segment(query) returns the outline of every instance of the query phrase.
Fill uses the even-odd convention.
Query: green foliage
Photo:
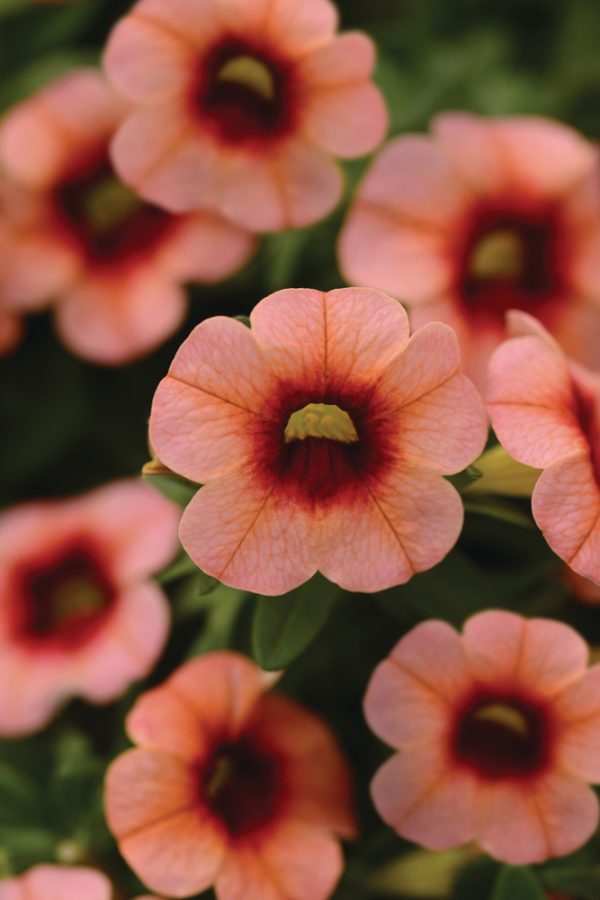
[[[492,892],[491,900],[545,900],[545,893],[540,882],[531,869],[524,867],[518,867],[504,866],[499,873]]]

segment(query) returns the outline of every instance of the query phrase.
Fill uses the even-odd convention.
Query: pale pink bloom
[[[365,34],[356,31],[336,36],[338,14],[330,0],[169,0],[140,0],[115,28],[105,53],[105,67],[114,84],[139,107],[120,129],[113,146],[114,162],[123,179],[149,200],[176,212],[210,206],[251,231],[271,231],[308,225],[324,217],[337,205],[342,193],[343,177],[334,157],[353,158],[372,151],[382,140],[388,125],[384,101],[371,79],[375,61],[375,46]]]
[[[5,686],[0,695],[0,735],[17,736],[42,728],[66,699],[76,695],[98,704],[116,699],[130,683],[147,675],[163,649],[169,626],[169,610],[163,591],[148,577],[168,562],[176,549],[178,509],[149,486],[133,480],[113,483],[75,499],[31,502],[6,510],[0,517],[0,683]]]
[[[148,352],[178,328],[187,310],[186,281],[211,282],[222,280],[245,262],[254,248],[254,238],[211,211],[176,217],[140,199],[117,178],[109,158],[109,142],[129,109],[95,70],[82,69],[61,78],[10,111],[0,129],[0,157],[7,174],[2,196],[10,243],[1,284],[6,302],[22,310],[37,308],[55,300],[57,331],[68,347],[83,357],[103,364],[120,364]]]
[[[177,473],[203,486],[185,509],[179,537],[199,568],[232,586],[268,594],[283,594],[310,578],[317,570],[349,590],[376,591],[404,581],[441,560],[455,543],[463,523],[463,508],[459,495],[442,475],[460,471],[480,454],[486,439],[487,421],[480,397],[459,368],[459,351],[453,331],[443,324],[431,324],[410,337],[406,312],[396,300],[376,291],[349,288],[325,293],[305,289],[279,291],[259,303],[250,316],[251,330],[239,322],[219,317],[203,321],[183,344],[155,395],[150,422],[150,440],[159,460]]]
[[[70,868],[53,865],[38,865],[19,877],[0,881],[0,900],[113,900],[113,889],[110,881],[104,874],[91,868],[77,867]]]
[[[500,441],[510,455],[524,464],[544,470],[537,482],[532,495],[532,512],[552,550],[578,574],[600,583],[600,376],[569,360],[558,345],[536,320],[522,313],[513,313],[510,317],[512,331],[516,335],[496,350],[489,365],[487,401],[493,427]]]
[[[577,133],[556,121],[527,117],[487,119],[464,113],[444,113],[434,119],[431,136],[410,135],[397,138],[382,150],[365,177],[340,237],[340,264],[347,281],[385,290],[410,304],[412,324],[416,327],[433,320],[450,323],[459,338],[468,373],[482,385],[489,355],[505,336],[504,313],[511,307],[536,315],[572,355],[588,365],[600,366],[600,171],[597,149]]]
[[[320,719],[288,698],[266,692],[272,679],[245,658],[228,651],[212,653],[182,665],[162,686],[142,695],[127,718],[127,733],[139,747],[123,753],[108,770],[105,798],[107,820],[124,858],[147,886],[170,897],[186,897],[214,886],[219,900],[287,900],[292,897],[322,900],[330,896],[344,866],[338,838],[355,836],[349,770],[332,734]]]
[[[518,866],[571,853],[588,840],[598,825],[599,803],[588,782],[600,783],[600,665],[587,669],[588,649],[581,637],[565,624],[545,619],[527,620],[513,613],[491,610],[470,617],[461,635],[443,621],[429,621],[416,627],[398,643],[388,658],[377,667],[367,690],[364,709],[370,726],[384,741],[399,751],[379,769],[372,784],[372,797],[381,817],[405,838],[435,851],[474,841],[493,857]]]

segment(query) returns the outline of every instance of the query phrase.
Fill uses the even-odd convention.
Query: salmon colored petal
[[[553,773],[533,785],[506,782],[479,784],[477,794],[478,841],[486,852],[498,859],[513,865],[521,865],[542,862],[551,857],[565,855],[573,851],[587,841],[598,825],[598,802],[592,790],[580,780],[568,775]]]
[[[372,75],[376,62],[376,47],[374,41],[364,33],[359,31],[340,34],[300,61],[298,67],[303,77],[314,86],[338,87],[366,80]]]
[[[182,694],[166,685],[158,687],[146,692],[139,697],[127,717],[126,726],[128,734],[133,742],[149,749],[162,751],[190,763],[201,758],[206,749],[206,735],[200,724],[199,715]]]
[[[212,42],[222,29],[217,14],[218,0],[140,0],[133,9],[132,14],[161,25],[166,29],[192,43],[199,49],[207,43]]]
[[[600,666],[596,664],[583,677],[568,687],[556,698],[555,711],[561,723],[560,737],[557,743],[558,764],[567,771],[587,781],[600,782]]]
[[[3,693],[0,705],[0,735],[4,738],[15,738],[25,736],[43,728],[69,696],[69,692],[63,683],[60,660],[50,664],[48,660],[10,649],[4,644],[0,656],[0,675],[3,684],[11,684],[11,690]]]
[[[270,414],[269,408],[273,379],[250,330],[240,322],[222,317],[215,317],[201,323],[180,347],[173,361],[168,375],[161,383],[155,395],[150,421],[150,441],[158,457],[170,468],[198,483],[202,483],[233,468],[239,468],[250,459],[253,450],[252,433],[263,427]]]
[[[453,274],[451,260],[445,252],[445,237],[437,232],[418,227],[412,228],[394,218],[383,208],[361,203],[359,199],[351,210],[340,235],[338,250],[340,264],[345,280],[352,284],[364,285],[387,291],[404,301],[415,302],[425,300],[447,290]]]
[[[515,613],[491,610],[477,614],[468,619],[464,626],[463,639],[471,668],[476,677],[485,683],[515,683],[541,694],[552,696],[558,693],[584,673],[588,657],[588,648],[582,638],[570,627],[559,622],[543,619],[526,620]]]
[[[459,112],[446,112],[435,117],[432,124],[432,132],[440,146],[446,151],[464,182],[469,185],[478,193],[496,194],[506,188],[509,181],[508,160],[501,144],[495,132],[493,121],[469,113]]]
[[[294,56],[301,57],[328,43],[333,37],[338,25],[338,14],[336,6],[329,0],[303,0],[302,4],[293,0],[277,0],[272,4],[267,6],[268,17],[265,23],[265,32],[281,50]],[[232,0],[221,0],[227,5]]]
[[[260,700],[252,720],[252,734],[282,753],[288,762],[286,773],[286,785],[290,795],[288,813],[293,820],[329,829],[350,840],[356,836],[356,822],[349,798],[352,792],[350,774],[342,753],[329,728],[319,718],[290,700],[269,692]]]
[[[431,745],[418,747],[391,758],[377,772],[371,786],[373,801],[380,816],[403,837],[433,850],[441,850],[463,844],[473,839],[475,835],[474,809],[475,783],[472,776],[448,769],[437,747]]]
[[[6,265],[3,259],[2,286],[2,297],[13,308],[25,311],[35,311],[45,306],[51,301],[58,299],[73,283],[82,270],[82,260],[80,255],[64,241],[58,240],[51,235],[25,229],[12,234],[7,248]]]
[[[444,558],[457,541],[463,525],[463,506],[459,495],[447,481],[425,469],[404,465],[395,467],[385,480],[366,485],[361,500],[360,515],[355,515],[353,506],[340,506],[331,510],[324,522],[322,539],[319,545],[319,570],[329,579],[349,591],[375,592],[406,582],[416,573],[431,568]]]
[[[133,100],[152,103],[166,100],[186,90],[194,75],[197,51],[193,44],[173,27],[167,27],[146,13],[142,4],[130,14],[119,21],[111,34],[104,56],[104,64],[110,77],[123,93]]]
[[[0,310],[0,357],[9,353],[18,346],[22,339],[24,329],[22,319],[3,310]]]
[[[597,297],[592,296],[586,297],[573,297],[572,302],[565,304],[560,318],[553,329],[554,335],[567,356],[594,370],[600,369],[600,307]]]
[[[456,178],[456,170],[445,152],[428,137],[411,135],[391,140],[378,155],[369,170],[359,190],[359,202],[384,209],[402,225],[414,224],[427,227],[447,229],[448,223],[461,217],[471,200],[466,187]]]
[[[160,254],[160,267],[172,273],[175,278],[203,283],[217,283],[229,277],[246,263],[256,249],[256,240],[253,236],[216,214],[206,211],[185,218],[173,238]]]
[[[600,491],[588,455],[580,455],[559,461],[543,472],[536,484],[532,497],[532,509],[534,517],[551,548],[577,573],[600,583]]]
[[[382,395],[387,403],[395,409],[399,409],[413,403],[450,380],[458,372],[460,365],[460,353],[456,338],[452,330],[441,323],[430,323],[412,335],[403,353],[397,356],[387,368],[380,382]]]
[[[271,0],[253,0],[249,3],[245,0],[215,0],[217,11],[222,23],[234,30],[238,30],[243,33],[249,31],[259,30],[264,31],[265,22],[272,6]]]
[[[343,856],[339,843],[325,832],[294,823],[283,827],[255,852],[249,849],[229,854],[217,878],[216,893],[225,900],[317,900],[326,900],[331,896],[343,870]]]
[[[567,362],[558,349],[536,336],[513,339],[500,346],[491,359],[488,372],[487,406],[498,438],[510,455],[527,465],[542,468],[565,456],[586,448],[587,444],[573,412],[573,392],[571,378]]]
[[[152,751],[135,749],[122,754],[110,767],[106,781],[105,802],[108,825],[118,841],[121,854],[150,889],[176,897],[183,897],[203,891],[212,884],[223,860],[224,848],[222,839],[207,817],[203,817],[197,802],[197,777],[194,771],[172,757]]]
[[[349,380],[373,380],[406,346],[409,335],[408,316],[399,303],[381,292],[360,288],[335,290],[327,293],[313,290],[286,289],[271,295],[260,302],[251,313],[252,332],[280,379],[296,379],[323,391],[329,373],[334,384],[339,387]]]
[[[369,81],[333,87],[322,88],[312,96],[305,113],[304,132],[307,137],[320,147],[341,158],[352,158],[365,155],[377,147],[384,138],[389,124],[387,108],[379,89]]]
[[[570,276],[576,288],[581,292],[596,298],[600,298],[600,226],[592,227],[584,231],[580,240],[576,242],[573,251],[572,266]]]
[[[311,517],[295,504],[291,503],[268,487],[255,484],[252,473],[242,472],[227,475],[209,483],[197,493],[185,510],[180,527],[180,539],[187,552],[203,571],[230,586],[262,594],[277,595],[286,593],[309,579],[316,572],[315,529]]]
[[[144,355],[161,343],[181,325],[187,308],[187,298],[183,288],[171,282],[152,268],[141,266],[127,275],[120,273],[106,277],[90,277],[69,290],[58,304],[56,314],[56,328],[64,343],[76,354],[87,360],[106,365],[120,365]]]
[[[83,900],[111,900],[113,895],[111,882],[103,873],[88,868],[78,867],[63,867],[51,865],[37,865],[19,878],[12,879],[0,882],[0,900]]]

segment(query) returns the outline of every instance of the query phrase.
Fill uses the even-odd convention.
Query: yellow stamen
[[[273,77],[268,67],[255,57],[242,55],[232,59],[223,66],[218,74],[218,80],[241,85],[250,88],[256,93],[268,101],[274,100],[275,94],[275,86]]]
[[[224,786],[229,782],[235,771],[235,765],[232,759],[227,756],[219,756],[216,760],[208,782],[205,787],[206,793],[209,798],[214,800],[221,792]]]
[[[501,703],[492,703],[483,707],[475,713],[474,717],[476,720],[490,722],[501,725],[519,735],[525,737],[529,736],[529,729],[527,721],[525,717],[520,711],[509,705]]]
[[[284,436],[285,442],[296,440],[303,440],[310,437],[315,438],[323,438],[344,443],[353,443],[359,440],[355,427],[350,417],[346,412],[335,405],[320,403],[310,403],[302,409],[295,412],[291,415],[285,429]]]
[[[469,269],[471,276],[478,278],[515,278],[521,274],[524,262],[522,240],[514,230],[508,229],[500,229],[490,233],[479,241],[472,254],[469,263]]]
[[[88,193],[84,200],[84,210],[87,222],[95,233],[102,234],[109,232],[127,220],[142,204],[138,196],[118,179],[109,177],[94,186]]]

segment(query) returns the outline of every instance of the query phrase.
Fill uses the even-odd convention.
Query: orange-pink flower
[[[552,549],[578,574],[600,583],[600,376],[569,360],[558,345],[536,320],[522,313],[514,312],[510,317],[513,337],[495,351],[489,366],[487,401],[493,427],[501,443],[512,457],[527,465],[544,470],[536,484],[532,496],[532,513]]]
[[[514,117],[487,120],[470,114],[446,113],[434,119],[431,136],[410,135],[397,138],[382,150],[365,177],[340,238],[340,266],[349,282],[383,289],[409,303],[414,327],[429,321],[445,321],[456,330],[469,373],[481,385],[490,353],[504,336],[504,313],[512,307],[536,315],[576,359],[593,366],[600,366],[600,179],[597,148],[563,124],[538,118]]]
[[[600,606],[600,584],[596,582],[577,574],[566,565],[560,574],[561,578],[569,592],[571,597],[591,606]]]
[[[261,301],[250,315],[251,330],[237,321],[218,317],[201,322],[181,347],[155,396],[150,422],[150,441],[160,461],[179,474],[204,485],[184,512],[179,537],[199,568],[232,586],[268,594],[282,594],[310,578],[317,570],[349,590],[375,591],[406,581],[415,573],[435,565],[454,544],[462,528],[463,508],[459,495],[442,475],[460,471],[481,453],[488,425],[481,400],[461,369],[455,334],[444,324],[429,324],[410,338],[406,313],[400,304],[385,294],[360,288],[336,290],[326,294],[313,290],[283,290]]]
[[[4,298],[13,308],[34,309],[55,300],[57,330],[68,347],[85,358],[106,364],[120,364],[150,351],[181,325],[187,305],[184,281],[211,282],[221,280],[244,263],[255,245],[252,237],[213,212],[177,217],[141,200],[117,178],[109,158],[109,142],[129,109],[96,71],[83,69],[63,77],[11,111],[0,128],[0,156],[7,175],[2,198],[9,244],[1,277]]]
[[[477,614],[466,622],[462,636],[441,620],[423,623],[407,634],[374,673],[366,695],[365,708],[369,725],[384,741],[400,751],[381,767],[372,784],[372,797],[381,817],[404,837],[435,851],[474,841],[495,858],[514,864],[534,863],[569,853],[583,844],[598,826],[599,803],[588,782],[600,782],[600,665],[587,669],[588,647],[577,633],[562,623],[541,619],[527,620],[513,613],[492,610]]]
[[[169,625],[168,601],[149,575],[167,563],[175,551],[178,509],[146,484],[124,480],[70,500],[30,502],[10,509],[0,516],[0,683],[8,687],[0,695],[0,735],[17,736],[42,728],[65,700],[75,695],[100,703],[116,699],[131,682],[147,675],[163,648]]]
[[[388,119],[381,95],[370,80],[376,58],[373,42],[359,31],[336,36],[337,12],[330,0],[189,0],[140,0],[117,25],[108,43],[104,62],[110,79],[138,107],[119,131],[112,150],[118,173],[147,199],[176,212],[210,206],[252,231],[271,231],[307,225],[327,215],[339,201],[343,185],[341,172],[333,157],[351,158],[370,152],[384,137]]]
[[[0,881],[0,900],[112,900],[113,892],[111,882],[104,874],[91,868],[79,867],[70,868],[53,865],[38,865],[19,877]]]
[[[288,698],[266,692],[269,680],[253,663],[232,652],[215,652],[182,665],[162,686],[139,698],[126,720],[130,738],[141,747],[122,753],[108,771],[105,799],[108,823],[126,860],[148,887],[171,897],[187,897],[214,885],[219,900],[286,900],[290,897],[324,900],[329,897],[342,871],[343,859],[338,837],[353,837],[355,829],[348,769],[331,732],[321,720]]]

